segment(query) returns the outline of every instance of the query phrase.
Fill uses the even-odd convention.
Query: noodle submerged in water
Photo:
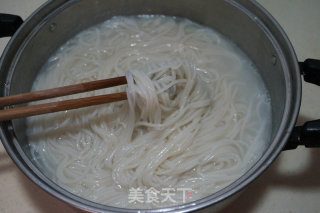
[[[126,75],[129,86],[122,86],[73,95],[72,98],[96,95],[127,90],[128,100],[109,104],[28,118],[27,123],[32,158],[43,172],[64,188],[84,198],[103,204],[128,208],[153,208],[173,205],[198,199],[216,192],[234,181],[253,165],[263,152],[270,135],[271,123],[270,103],[266,89],[250,60],[233,44],[211,29],[203,27],[188,20],[162,16],[138,16],[134,17],[115,17],[103,23],[82,32],[67,42],[50,59],[37,78],[32,89],[37,90]],[[132,200],[132,192],[138,189],[141,193],[152,188],[159,199],[151,202],[145,199]],[[161,197],[168,188],[172,190],[171,199],[166,200]],[[57,100],[69,99],[71,97],[61,97]],[[186,190],[193,192],[185,197]]]

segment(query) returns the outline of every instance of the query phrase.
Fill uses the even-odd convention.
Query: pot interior
[[[158,14],[188,18],[195,22],[212,28],[219,32],[239,46],[242,51],[248,55],[257,68],[269,92],[272,106],[272,134],[268,149],[275,149],[272,144],[279,146],[284,144],[281,139],[288,136],[282,133],[290,128],[289,121],[295,119],[296,109],[300,100],[299,85],[300,80],[297,72],[294,54],[288,45],[286,38],[271,19],[254,3],[250,1],[214,0],[203,0],[199,1],[193,0],[158,0],[154,1],[140,0],[131,1],[127,0],[96,0],[92,1],[82,0],[73,1],[57,0],[48,3],[28,20],[20,31],[11,45],[12,49],[16,48],[16,53],[7,54],[1,68],[2,75],[0,79],[5,79],[8,88],[1,88],[7,95],[17,94],[30,91],[34,80],[41,68],[50,56],[65,42],[79,32],[89,27],[115,16],[126,16],[142,14]],[[17,150],[21,150],[29,157],[28,143],[25,132],[25,119],[13,120],[14,136],[19,142]],[[265,160],[272,155],[267,156],[263,156]]]

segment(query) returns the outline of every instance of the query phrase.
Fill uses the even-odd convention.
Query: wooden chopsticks
[[[60,101],[36,105],[27,106],[15,108],[10,109],[0,110],[0,120],[6,120],[49,113],[73,109],[90,106],[119,101],[127,99],[126,92],[121,92],[119,93],[109,94],[90,97]],[[3,97],[0,98],[0,106],[6,106],[25,103],[35,101],[58,97],[90,91],[122,85],[127,83],[125,76],[115,78],[100,80],[89,82],[49,89],[38,91],[15,95]]]

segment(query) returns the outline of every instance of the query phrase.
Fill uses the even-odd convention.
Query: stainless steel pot
[[[81,209],[97,212],[111,211],[118,212],[135,212],[139,211],[148,212],[173,212],[206,211],[210,212],[223,204],[225,200],[243,189],[267,168],[284,148],[293,148],[305,142],[308,146],[317,146],[317,139],[320,145],[320,126],[319,121],[310,122],[302,127],[294,127],[299,111],[301,96],[301,86],[300,67],[303,72],[305,79],[319,84],[319,61],[311,60],[299,64],[293,49],[287,37],[279,25],[266,10],[253,0],[120,0],[55,0],[46,3],[29,17],[19,28],[21,20],[11,17],[3,19],[6,32],[1,35],[11,35],[19,27],[17,32],[13,36],[2,55],[0,63],[0,95],[4,96],[26,92],[30,91],[33,82],[41,67],[57,48],[77,33],[91,26],[117,15],[158,14],[183,17],[215,29],[236,43],[251,59],[257,67],[270,94],[272,107],[272,134],[268,146],[263,155],[250,170],[229,186],[205,198],[189,203],[168,208],[149,210],[134,210],[115,208],[94,203],[74,195],[60,187],[42,173],[32,161],[30,157],[28,142],[25,135],[25,119],[2,122],[0,132],[2,142],[8,153],[20,169],[34,182],[49,193],[62,200]]]

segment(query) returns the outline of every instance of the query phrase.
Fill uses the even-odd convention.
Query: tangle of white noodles
[[[229,184],[240,176],[259,158],[269,137],[270,131],[270,104],[263,84],[247,57],[234,46],[213,31],[186,20],[160,16],[139,16],[130,18],[116,17],[81,33],[66,43],[48,62],[34,84],[33,90],[37,90],[99,79],[109,78],[126,74],[128,82],[128,101],[126,101],[28,118],[28,133],[31,149],[31,156],[38,166],[59,185],[80,196],[99,203],[128,208],[152,208],[163,206],[175,205],[182,202],[183,196],[177,192],[173,198],[178,202],[150,203],[128,202],[129,188],[149,189],[151,186],[160,191],[164,188],[192,188],[194,194],[185,201],[195,200],[213,193]],[[124,91],[126,86],[122,86],[71,96],[82,97]],[[58,100],[70,99],[63,97]]]

